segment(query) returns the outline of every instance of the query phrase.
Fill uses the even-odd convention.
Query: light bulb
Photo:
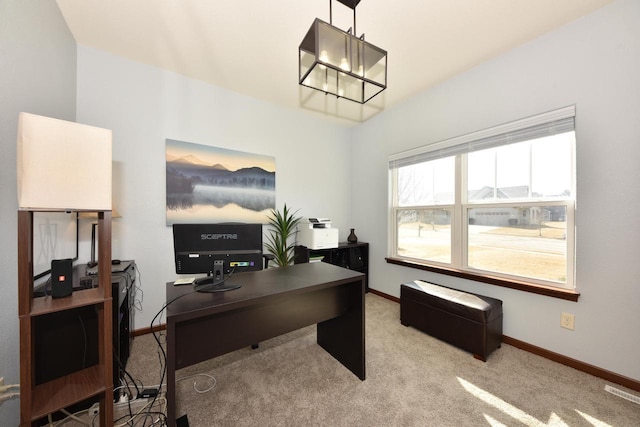
[[[340,64],[340,68],[346,71],[349,71],[350,69],[349,63],[346,58],[342,58]]]
[[[325,62],[325,63],[329,61],[328,54],[326,50],[322,50],[319,55],[318,60],[320,61],[319,68],[322,70],[326,70],[327,67],[322,63]]]

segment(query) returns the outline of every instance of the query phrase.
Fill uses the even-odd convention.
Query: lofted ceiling
[[[329,22],[329,0],[57,0],[60,10],[78,44],[110,52],[129,59],[152,65],[287,108],[298,109],[349,125],[362,122],[416,94],[498,55],[591,12],[613,0],[361,0],[356,9],[357,36],[364,34],[367,41],[388,51],[388,88],[365,105],[330,96],[298,85],[298,46],[315,17]],[[345,30],[353,26],[353,12],[338,1],[333,1],[333,25]]]

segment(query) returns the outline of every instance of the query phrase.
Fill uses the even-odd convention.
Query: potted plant
[[[292,213],[285,203],[282,211],[272,209],[268,219],[268,224],[272,227],[269,231],[265,245],[267,249],[274,257],[273,261],[279,266],[285,266],[292,263],[294,256],[293,252],[296,241],[290,242],[290,237],[294,236],[297,231],[297,226],[302,217],[296,216],[297,211]]]

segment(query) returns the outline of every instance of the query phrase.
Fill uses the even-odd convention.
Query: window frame
[[[576,186],[575,161],[575,138],[571,147],[571,196],[566,198],[550,197],[542,197],[489,202],[467,200],[467,153],[473,151],[475,141],[491,141],[489,146],[482,146],[478,149],[492,148],[509,144],[509,133],[533,126],[539,126],[553,128],[553,121],[571,119],[571,131],[575,132],[575,106],[567,107],[448,140],[396,154],[389,157],[389,175],[388,256],[386,260],[390,263],[448,275],[573,301],[577,301],[580,294],[576,291],[575,266],[576,237],[575,232]],[[566,277],[565,284],[552,281],[478,269],[469,266],[467,254],[469,242],[468,225],[469,209],[481,207],[509,207],[512,206],[565,206],[567,218],[566,233]],[[404,210],[443,209],[452,209],[451,232],[451,264],[398,255],[398,213]],[[398,196],[397,169],[408,164],[420,163],[451,156],[455,157],[455,203],[431,204],[416,206],[399,206],[397,202]],[[523,141],[542,137],[539,135],[519,140]],[[555,132],[562,133],[568,130]]]

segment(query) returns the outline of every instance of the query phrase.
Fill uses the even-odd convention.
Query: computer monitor
[[[206,274],[206,276],[195,280],[195,289],[201,292],[220,292],[239,288],[241,284],[236,278],[229,280],[230,276],[236,273],[248,271],[262,270],[263,237],[261,224],[227,223],[212,223],[210,224],[173,224],[174,251],[176,274]]]

